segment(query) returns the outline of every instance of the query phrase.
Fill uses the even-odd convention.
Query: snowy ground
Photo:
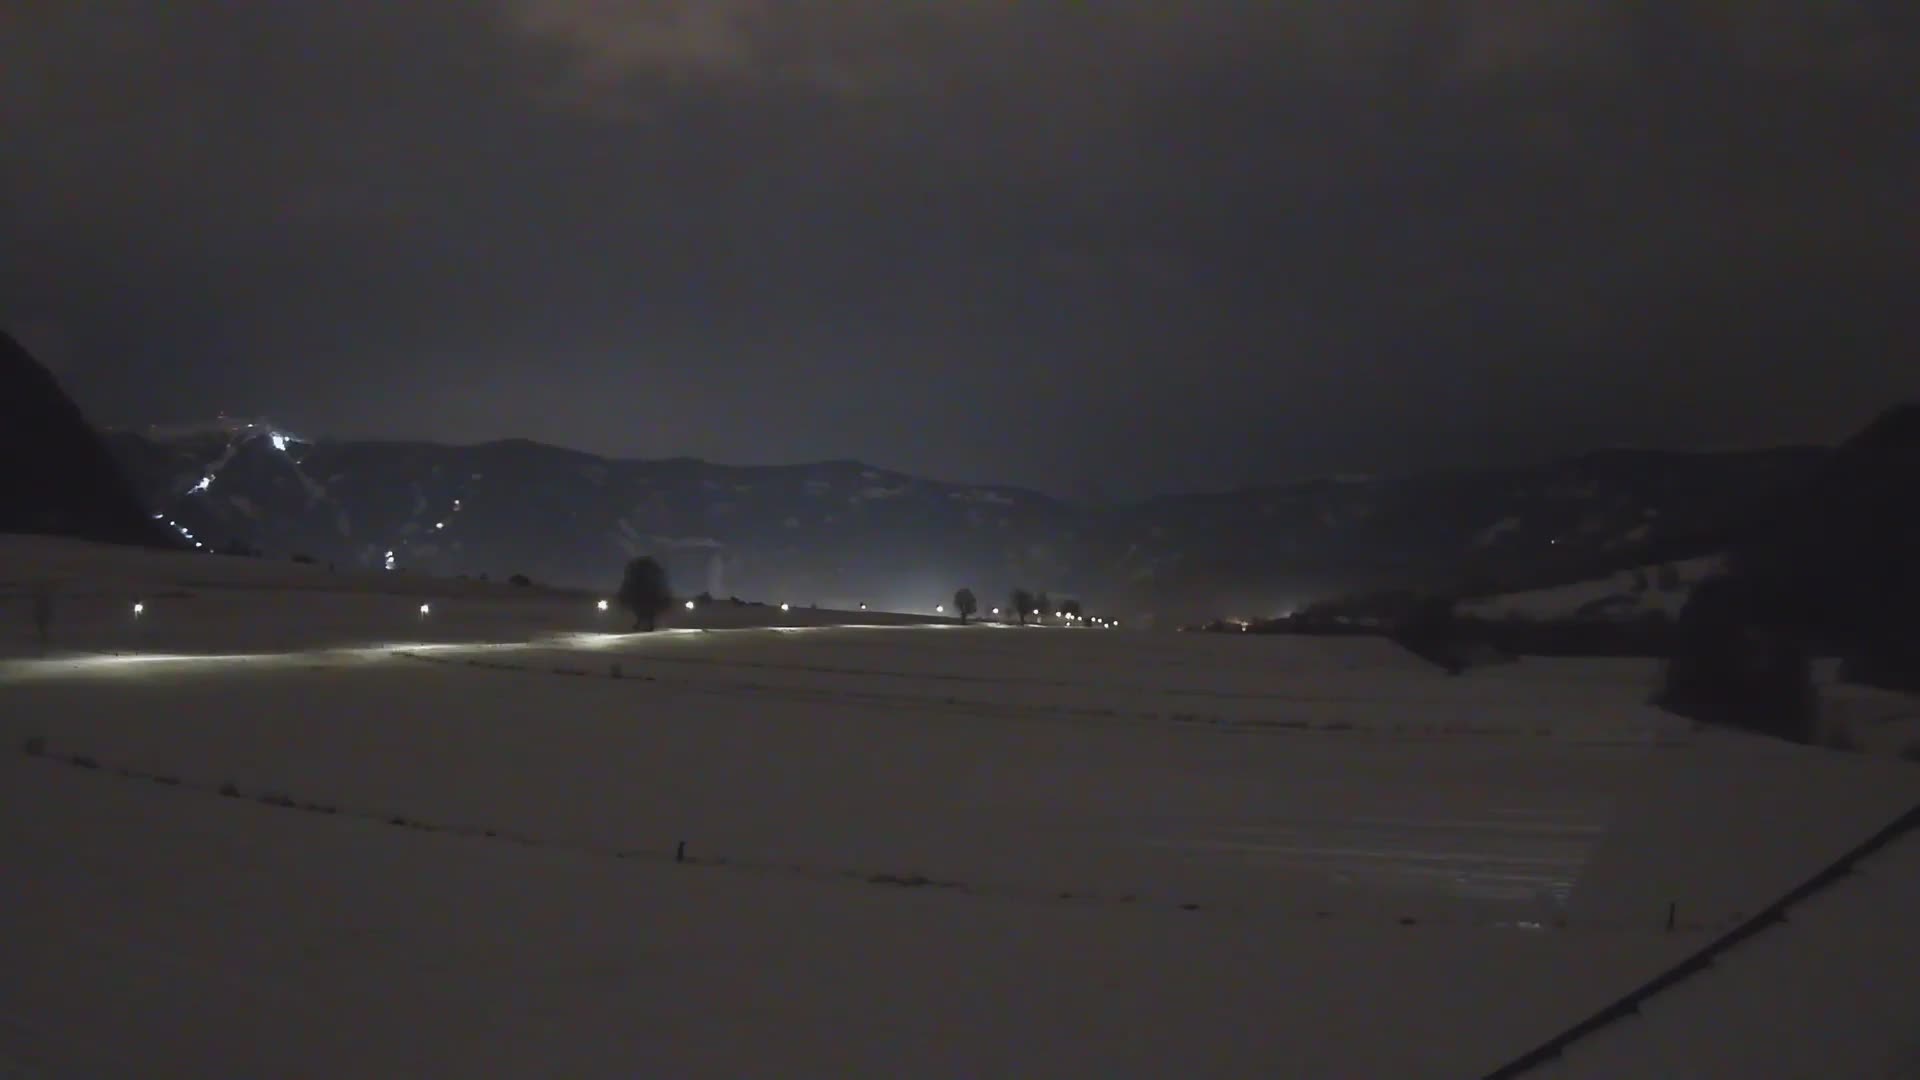
[[[675,633],[612,635],[589,597],[212,559],[142,556],[36,541],[0,541],[13,583],[65,574],[56,656],[38,657],[18,601],[0,611],[0,847],[10,890],[0,918],[0,1061],[54,1075],[380,1075],[893,1074],[1471,1076],[1496,1068],[1703,946],[1920,800],[1914,765],[1690,731],[1641,705],[1654,670],[1638,662],[1529,661],[1450,679],[1381,641],[953,626],[879,615],[708,608]],[[1872,1061],[1901,1050],[1890,1001],[1872,1000],[1845,1037]],[[1912,952],[1915,931],[1885,918],[1888,962]],[[1633,1028],[1620,1026],[1607,1051],[1633,1061]]]
[[[1725,570],[1725,556],[1710,556],[1666,565],[1675,578],[1670,588],[1660,588],[1660,567],[1652,566],[1617,572],[1606,577],[1567,585],[1479,598],[1461,603],[1459,613],[1494,620],[1563,620],[1579,618],[1630,620],[1657,612],[1677,619],[1694,585]]]
[[[1920,909],[1920,833],[1908,833],[1891,847],[1867,859],[1833,887],[1788,910],[1786,921],[1717,959],[1709,973],[1683,982],[1649,1001],[1635,1017],[1600,1030],[1539,1071],[1539,1076],[1608,1079],[1627,1076],[1920,1078],[1920,1028],[1916,1028],[1914,1002],[1920,999],[1920,936],[1912,931],[1913,912]]]

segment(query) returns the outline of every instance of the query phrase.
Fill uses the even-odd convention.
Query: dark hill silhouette
[[[1732,548],[1729,574],[1696,587],[1681,618],[1661,703],[1681,713],[1808,742],[1819,735],[1807,659],[1812,651],[1843,655],[1848,678],[1889,688],[1920,691],[1920,632],[1913,623],[1920,593],[1920,406],[1902,405],[1883,414],[1826,459],[1807,482],[1776,501],[1762,524]]]
[[[105,444],[48,370],[10,336],[0,331],[0,531],[59,535],[113,543],[176,548],[181,544],[149,516]]]
[[[1808,483],[1779,503],[1765,528],[1734,551],[1736,573],[1764,579],[1789,610],[1785,613],[1816,637],[1845,648],[1877,647],[1891,640],[1911,637],[1914,613],[1920,609],[1920,405],[1907,404],[1888,410],[1837,449],[1819,468]]]

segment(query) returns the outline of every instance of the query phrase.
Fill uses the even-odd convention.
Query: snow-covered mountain
[[[1109,608],[1178,617],[1227,613],[1269,616],[1341,590],[1445,579],[1489,593],[1583,580],[1625,565],[1709,554],[1756,505],[1810,476],[1828,451],[1808,449],[1702,454],[1607,450],[1535,467],[1447,471],[1385,478],[1351,476],[1090,508],[1019,488],[945,483],[849,461],[774,467],[728,466],[693,460],[615,460],[516,439],[467,447],[403,442],[310,442],[258,419],[162,431],[112,433],[110,443],[147,500],[172,526],[215,549],[236,541],[272,557],[301,555],[345,565],[502,577],[519,572],[549,583],[604,587],[632,553],[660,555],[680,589],[809,603],[927,609],[967,583],[990,604],[1014,584],[1085,598]]]

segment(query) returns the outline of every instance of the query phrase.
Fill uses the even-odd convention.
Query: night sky
[[[1911,0],[1114,0],[371,0],[349,3],[18,0],[0,6],[0,318],[53,366],[97,422],[119,424],[264,414],[307,434],[473,441],[515,434],[611,454],[772,464],[848,456],[910,471],[1105,498],[1345,472],[1521,460],[1610,444],[1704,447],[1836,439],[1920,383],[1920,7]]]

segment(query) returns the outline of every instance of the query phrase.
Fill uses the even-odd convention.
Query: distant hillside
[[[297,553],[349,565],[439,573],[502,576],[518,571],[552,583],[604,587],[634,552],[659,554],[679,587],[826,605],[929,609],[968,583],[989,608],[1015,584],[1080,597],[1109,611],[1179,620],[1218,615],[1272,616],[1334,593],[1442,581],[1490,594],[1593,578],[1638,562],[1711,554],[1768,497],[1806,482],[1831,451],[1803,448],[1719,454],[1604,451],[1537,466],[1439,472],[1399,477],[1340,477],[1091,508],[1013,487],[944,483],[851,461],[745,468],[691,460],[619,461],[519,440],[460,447],[408,442],[308,442],[261,420],[112,435],[111,444],[144,495],[175,524],[217,548],[234,538],[277,558]]]
[[[1814,465],[1687,542],[1713,548],[1707,557],[1675,561],[1676,544],[1653,544],[1644,563],[1581,581],[1491,595],[1452,592],[1460,616],[1499,623],[1613,624],[1685,649],[1713,676],[1688,687],[1694,698],[1731,692],[1743,670],[1764,668],[1764,658],[1804,650],[1846,657],[1848,678],[1920,692],[1920,633],[1914,615],[1920,608],[1920,406],[1901,406],[1885,413]],[[1649,621],[1678,620],[1671,639]],[[1414,610],[1419,598],[1404,594],[1401,609]],[[1327,614],[1356,614],[1351,606]],[[1754,691],[1763,700],[1775,689]],[[1577,560],[1555,567],[1569,571]]]
[[[34,533],[67,536],[121,544],[175,546],[177,541],[153,521],[103,441],[47,370],[10,336],[0,332],[0,532]]]

